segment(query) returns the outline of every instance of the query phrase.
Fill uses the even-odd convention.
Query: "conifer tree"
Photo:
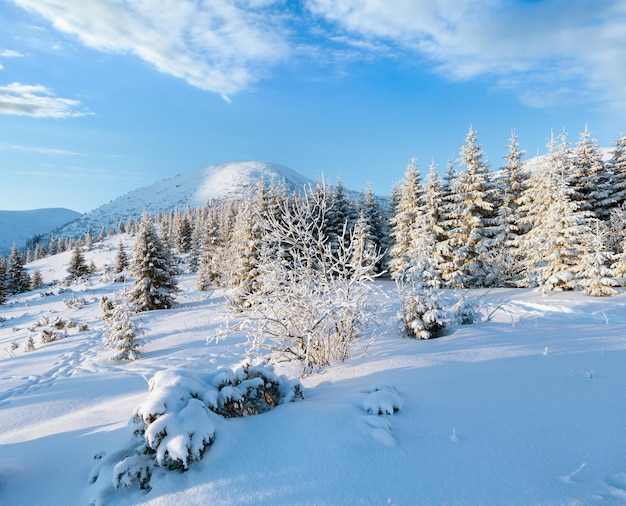
[[[30,290],[34,290],[42,286],[43,282],[43,281],[40,269],[36,269],[33,273],[31,277]]]
[[[603,229],[599,220],[595,220],[595,223],[589,227],[589,231],[585,239],[587,243],[586,252],[581,259],[578,275],[585,294],[593,296],[609,296],[614,295],[618,292],[614,287],[619,286],[619,282],[614,276],[613,270],[607,266],[613,260],[614,256],[606,247],[605,242],[605,234]]]
[[[101,306],[103,310],[103,317],[106,327],[104,334],[107,338],[104,348],[113,350],[114,352],[110,359],[115,361],[130,360],[135,360],[139,358],[140,354],[138,350],[140,343],[137,338],[138,333],[138,329],[133,317],[134,313],[138,312],[133,306],[120,299],[114,301],[104,298],[101,301]]]
[[[136,312],[171,308],[173,303],[173,296],[177,291],[177,283],[175,278],[176,270],[173,264],[171,253],[163,244],[157,233],[154,223],[150,215],[144,213],[140,222],[135,243],[131,272],[136,277],[129,293],[129,301],[135,308]]]
[[[325,231],[332,248],[336,251],[339,247],[339,240],[349,241],[349,235],[358,217],[356,207],[354,203],[350,198],[344,186],[340,177],[334,187],[333,192],[332,205],[326,215],[326,226]]]
[[[611,266],[614,277],[616,278],[620,286],[626,286],[626,239],[624,239],[621,244],[620,252],[616,255],[616,262]]]
[[[24,259],[14,243],[8,260],[7,277],[8,290],[9,294],[16,294],[28,291],[30,287],[30,278],[24,266]]]
[[[391,277],[396,280],[405,273],[410,263],[409,252],[411,248],[412,236],[412,228],[421,210],[423,195],[423,191],[421,183],[421,177],[418,168],[416,159],[412,158],[407,166],[401,188],[400,200],[397,204],[394,215],[391,219],[391,235],[393,239],[393,245],[390,251],[390,261],[389,265]]]
[[[521,216],[518,224],[525,233],[519,238],[520,249],[523,253],[523,262],[527,286],[539,286],[546,280],[541,277],[541,270],[545,263],[545,245],[551,230],[546,225],[551,207],[554,205],[554,197],[560,183],[567,182],[566,176],[570,156],[566,136],[563,132],[559,137],[561,142],[559,144],[556,137],[552,134],[548,146],[548,153],[542,166],[531,172],[520,201],[520,210]],[[570,202],[569,194],[566,190],[565,195]]]
[[[80,247],[77,243],[73,250],[69,265],[67,271],[69,275],[69,279],[76,280],[89,274],[89,268],[86,263]]]
[[[192,245],[193,228],[193,221],[189,215],[189,211],[188,208],[185,214],[177,214],[175,221],[175,232],[174,236],[175,238],[176,250],[180,253],[189,253]]]
[[[370,184],[360,202],[360,211],[366,221],[370,231],[373,244],[377,251],[384,255],[376,267],[376,272],[379,273],[385,269],[385,262],[388,257],[389,239],[389,232],[388,221],[384,211]]]
[[[581,259],[584,251],[581,241],[583,234],[587,233],[587,219],[589,212],[578,211],[578,205],[571,197],[572,189],[567,183],[565,177],[561,177],[557,182],[552,204],[549,208],[547,214],[539,229],[540,244],[535,243],[536,266],[539,274],[539,284],[543,289],[552,290],[572,290],[576,288],[579,275]]]
[[[129,261],[124,246],[123,242],[120,240],[116,256],[114,268],[114,272],[118,274],[122,272],[127,269],[129,265]]]
[[[88,229],[85,235],[84,242],[86,251],[90,251],[93,247],[93,237],[92,233],[90,229]]]
[[[54,235],[55,234],[51,233],[50,237],[48,250],[50,255],[55,255],[57,252],[57,240]]]
[[[351,239],[351,250],[352,257],[350,263],[351,268],[357,270],[366,268],[369,270],[370,266],[376,264],[380,257],[380,253],[377,249],[371,227],[362,210],[358,219],[354,226]]]
[[[501,168],[502,176],[497,185],[497,213],[495,219],[495,233],[489,256],[490,270],[492,279],[487,283],[493,286],[516,286],[523,276],[522,255],[519,248],[519,239],[521,232],[522,215],[520,211],[521,198],[526,186],[526,177],[522,170],[521,158],[525,152],[520,149],[517,136],[513,130],[509,145],[508,152],[506,156],[507,163]]]
[[[586,124],[574,151],[572,185],[575,189],[574,200],[579,200],[579,209],[591,212],[594,217],[604,221],[608,219],[611,207],[615,203],[612,197],[610,175],[595,141],[592,137]]]
[[[441,273],[443,262],[441,243],[444,238],[444,231],[441,225],[441,196],[442,192],[441,183],[436,172],[435,164],[431,161],[427,182],[420,207],[411,228],[411,240],[409,249],[407,253],[408,263],[404,277],[405,281],[417,289],[430,288],[440,288],[442,284]]]
[[[612,190],[611,197],[611,201],[615,207],[621,206],[626,203],[626,135],[622,135],[618,140],[614,142],[614,147],[608,164],[611,175],[611,183]]]
[[[196,227],[203,230],[200,239],[200,246],[197,277],[197,286],[198,290],[205,291],[212,285],[219,284],[224,275],[224,268],[220,261],[222,246],[222,242],[219,233],[217,212],[206,218],[202,227]]]
[[[0,304],[6,303],[6,298],[8,295],[8,282],[7,263],[4,257],[0,256]]]
[[[485,286],[489,277],[488,255],[495,232],[495,192],[481,147],[477,143],[476,133],[471,127],[466,137],[466,143],[461,149],[460,164],[466,168],[459,174],[457,189],[452,192],[452,211],[455,224],[447,233],[452,255],[452,271],[445,281],[450,288],[461,288]]]

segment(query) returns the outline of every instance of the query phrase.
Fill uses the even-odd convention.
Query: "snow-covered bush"
[[[49,329],[42,329],[40,336],[40,343],[45,344],[50,343],[63,338],[65,334],[53,331]]]
[[[448,311],[448,316],[450,324],[455,325],[463,325],[476,323],[482,321],[482,314],[479,307],[479,298],[474,296],[469,297],[464,293],[457,291],[455,294],[455,299]]]
[[[82,297],[77,297],[79,298],[65,299],[63,301],[67,308],[72,309],[80,309],[86,305],[87,301]]]
[[[445,328],[446,324],[445,314],[434,291],[425,289],[421,289],[408,293],[401,291],[401,306],[398,316],[405,332],[410,337],[414,337],[422,339],[429,339],[433,337],[437,337],[441,330]]]
[[[35,351],[34,341],[32,337],[33,336],[28,336],[24,342],[23,348],[24,347],[24,352],[31,352]]]
[[[277,211],[264,217],[266,221],[266,234],[257,257],[255,290],[245,294],[246,308],[242,313],[239,304],[236,315],[239,321],[227,327],[223,334],[241,330],[248,335],[248,354],[255,355],[266,349],[272,351],[281,359],[301,361],[306,374],[335,360],[344,360],[348,355],[350,346],[372,319],[375,311],[369,304],[369,294],[373,287],[372,282],[380,255],[370,255],[368,262],[354,262],[359,243],[344,225],[342,234],[335,244],[331,242],[323,227],[330,204],[323,195],[310,192],[303,198],[296,197],[281,203]]]
[[[149,490],[151,477],[156,469],[187,471],[193,462],[200,460],[215,440],[215,427],[211,416],[241,417],[265,412],[278,405],[303,398],[300,382],[276,375],[271,367],[246,362],[232,369],[219,369],[212,373],[197,373],[167,370],[157,372],[150,380],[148,398],[135,409],[131,421],[131,426],[136,445],[127,451],[117,452],[110,458],[98,463],[92,472],[92,482],[97,481],[102,473],[102,468],[109,464],[112,468],[113,483],[116,488],[138,487]],[[115,461],[121,455],[121,460]]]

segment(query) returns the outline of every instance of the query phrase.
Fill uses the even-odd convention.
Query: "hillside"
[[[27,240],[31,239],[34,235],[45,234],[80,217],[80,213],[68,209],[60,208],[51,208],[47,209],[42,209],[22,211],[0,211],[0,255],[8,255],[14,242],[19,247],[24,246]]]
[[[0,504],[57,505],[289,505],[464,505],[487,504],[528,505],[585,504],[616,505],[626,501],[626,374],[626,292],[614,297],[594,298],[575,292],[541,294],[528,288],[468,292],[479,297],[484,322],[452,327],[445,337],[427,341],[403,339],[397,329],[398,297],[392,282],[381,282],[370,302],[376,305],[381,323],[356,342],[350,357],[302,380],[304,400],[279,406],[264,414],[237,419],[211,414],[216,439],[202,459],[185,472],[156,469],[151,490],[113,488],[113,463],[123,458],[133,444],[131,417],[134,409],[148,398],[148,380],[159,371],[169,371],[173,378],[202,377],[220,367],[232,368],[241,361],[241,335],[207,343],[224,321],[226,302],[224,289],[196,292],[194,275],[180,275],[176,308],[142,314],[142,359],[128,363],[111,362],[104,347],[98,298],[124,288],[100,273],[85,283],[48,287],[9,298],[1,313],[0,335]],[[28,270],[40,269],[46,283],[66,277],[71,251],[29,263]],[[113,264],[120,236],[109,238],[84,256],[100,269]],[[58,319],[87,325],[88,329],[66,328],[66,335],[55,342],[40,343],[40,331]],[[283,363],[276,371],[294,379],[299,369]],[[36,350],[27,354],[21,345],[29,335],[34,338]],[[132,237],[121,236],[127,247],[132,249]]]
[[[249,189],[254,188],[261,177],[267,181],[284,182],[288,190],[300,190],[311,181],[288,168],[277,164],[251,161],[208,166],[194,171],[186,172],[178,175],[132,191],[86,214],[60,231],[60,235],[73,237],[84,234],[89,228],[96,234],[103,226],[107,228],[116,227],[120,220],[125,221],[130,217],[134,219],[140,218],[144,210],[152,214],[190,207],[202,207],[210,200],[221,200],[243,197]]]

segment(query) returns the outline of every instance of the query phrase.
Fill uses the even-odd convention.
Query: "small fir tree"
[[[105,348],[113,350],[114,354],[111,356],[111,360],[119,361],[126,360],[135,360],[139,358],[140,354],[138,350],[140,343],[137,339],[138,329],[133,319],[135,311],[133,307],[121,298],[115,301],[103,298],[101,301],[101,306],[103,310],[103,320],[107,327],[104,333],[107,338]]]
[[[40,269],[36,269],[33,273],[31,277],[31,281],[30,288],[32,290],[34,290],[42,286],[43,282],[43,281]]]
[[[115,260],[114,271],[117,274],[121,273],[128,268],[129,264],[128,256],[126,253],[124,245],[122,241],[120,240]]]
[[[611,296],[617,293],[614,287],[619,286],[619,282],[614,276],[613,270],[606,265],[610,263],[614,256],[605,246],[605,235],[604,231],[601,227],[600,222],[596,221],[595,226],[590,228],[587,238],[587,253],[582,256],[579,272],[580,284],[583,288],[585,294],[593,296]]]
[[[80,247],[78,244],[74,248],[72,254],[69,265],[67,271],[69,275],[69,279],[73,280],[77,280],[88,275],[90,270],[86,263]]]
[[[0,304],[6,303],[6,298],[8,294],[8,282],[7,267],[7,263],[4,257],[0,256]]]
[[[172,256],[168,249],[164,246],[158,235],[151,216],[144,212],[135,243],[132,266],[132,272],[135,277],[134,282],[129,294],[129,301],[138,312],[159,309],[168,309],[172,307],[173,301],[173,295],[177,292],[176,271],[172,261]]]
[[[30,278],[24,266],[24,262],[23,257],[17,248],[14,243],[8,260],[7,275],[8,292],[11,294],[16,294],[28,291],[30,287]]]

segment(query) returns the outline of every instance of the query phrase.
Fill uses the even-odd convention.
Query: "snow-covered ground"
[[[134,409],[148,397],[148,381],[157,371],[208,372],[240,363],[242,350],[237,337],[206,344],[224,319],[224,291],[196,292],[194,276],[181,275],[177,308],[143,314],[142,358],[134,362],[110,362],[104,348],[98,298],[123,288],[99,273],[87,284],[71,285],[62,290],[56,285],[14,297],[0,308],[0,416],[0,505],[130,504],[185,505],[369,504],[373,505],[506,504],[625,504],[626,496],[626,292],[611,298],[593,298],[571,292],[542,295],[533,290],[475,291],[486,318],[481,324],[453,327],[447,335],[427,342],[401,338],[396,327],[397,300],[392,282],[380,282],[380,326],[357,343],[349,359],[303,379],[304,400],[280,405],[265,414],[229,420],[211,413],[216,435],[214,445],[187,472],[167,471],[153,477],[151,490],[116,490],[105,475],[90,483],[101,459],[126,449],[132,436],[128,423]],[[65,278],[70,252],[30,263],[29,269],[40,268],[45,282]],[[39,331],[56,318],[89,326],[87,330],[70,327],[65,338],[46,344],[39,343]],[[110,238],[103,248],[84,254],[100,268],[113,264],[119,238]],[[295,378],[299,369],[283,364],[275,371]],[[23,342],[31,334],[37,350],[24,353]]]

